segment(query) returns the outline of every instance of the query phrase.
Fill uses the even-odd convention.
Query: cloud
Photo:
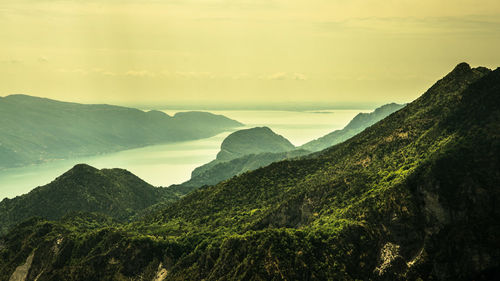
[[[270,80],[283,80],[287,78],[287,73],[285,72],[280,72],[272,74],[267,77]]]
[[[228,76],[229,78],[234,80],[247,79],[251,77],[248,73],[235,73],[233,74]]]
[[[8,59],[4,60],[0,60],[0,63],[5,64],[17,64],[22,63],[22,61],[17,59]]]
[[[156,77],[157,75],[156,73],[145,70],[141,70],[139,71],[135,70],[131,70],[126,72],[125,71],[125,76],[142,77]]]
[[[69,73],[85,75],[89,74],[89,72],[83,69],[69,69],[61,68],[56,71],[58,72],[65,73]]]
[[[192,79],[210,79],[223,78],[227,76],[222,74],[217,74],[210,72],[206,72],[186,71],[174,71],[172,72],[168,71],[164,71],[160,73],[160,74],[165,77],[171,78]]]
[[[105,70],[104,69],[96,68],[89,70],[87,70],[79,68],[73,69],[68,69],[62,68],[57,70],[58,72],[65,73],[76,74],[85,75],[94,74],[106,76],[117,76],[118,74],[114,72]]]
[[[345,32],[362,31],[381,32],[399,34],[437,34],[441,33],[472,34],[497,34],[500,30],[500,21],[497,16],[493,17],[485,15],[479,16],[437,16],[405,17],[371,17],[353,18],[337,21],[330,21],[318,22],[317,25],[323,31],[337,32],[341,30]]]
[[[305,75],[301,73],[293,73],[292,76],[294,80],[307,80],[307,79],[306,75]]]
[[[216,76],[210,72],[185,72],[178,71],[174,72],[174,74],[175,76],[183,78],[196,78],[194,79],[201,78],[215,78]]]
[[[278,72],[273,74],[265,76],[261,76],[261,79],[270,80],[307,80],[307,76],[306,75],[301,73],[296,73]]]
[[[47,63],[49,62],[48,58],[44,56],[40,56],[38,59],[38,62],[43,63]]]
[[[160,71],[138,70],[130,70],[123,72],[115,72],[99,68],[95,68],[88,70],[79,68],[71,69],[63,69],[57,69],[58,72],[85,75],[95,75],[112,76],[131,77],[142,78],[146,77],[151,78],[185,79],[187,80],[192,79],[220,79],[241,80],[245,79],[274,80],[296,80],[301,81],[309,79],[305,74],[296,72],[278,72],[266,75],[260,75],[245,73],[218,73],[208,72],[186,71]]]

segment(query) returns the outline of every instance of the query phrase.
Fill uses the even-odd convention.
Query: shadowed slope
[[[500,214],[496,206],[500,199],[500,68],[492,72],[483,68],[472,69],[466,64],[460,64],[417,100],[345,142],[303,159],[278,162],[209,187],[199,189],[153,215],[120,229],[106,228],[99,232],[83,233],[68,232],[67,227],[61,224],[36,221],[20,225],[0,242],[4,259],[0,261],[0,274],[7,277],[34,252],[32,274],[44,281],[69,276],[76,280],[84,280],[83,276],[93,276],[97,281],[141,277],[152,279],[160,272],[167,271],[166,280],[418,280],[485,280],[500,272],[500,242],[498,238]],[[50,250],[57,241],[58,235],[66,239],[60,246],[69,260]],[[73,242],[76,235],[83,237],[83,245]],[[53,258],[41,259],[43,255]]]
[[[0,231],[4,232],[13,225],[33,216],[37,216],[52,220],[56,220],[72,212],[98,212],[112,217],[119,220],[125,220],[141,210],[163,200],[173,201],[178,198],[165,188],[156,188],[143,181],[128,171],[120,169],[107,169],[99,170],[84,164],[79,164],[47,185],[39,187],[24,195],[18,196],[12,199],[5,199],[0,202]]]

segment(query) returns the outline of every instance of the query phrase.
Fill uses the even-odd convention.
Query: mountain
[[[237,175],[266,166],[274,162],[297,157],[311,153],[302,149],[285,152],[274,153],[270,152],[246,155],[227,161],[213,161],[207,164],[196,169],[191,178],[191,179],[185,182],[180,185],[176,185],[169,187],[181,194],[186,194],[195,189],[205,185],[213,185]]]
[[[350,138],[394,112],[404,107],[404,105],[393,103],[381,106],[370,113],[359,113],[344,129],[334,131],[320,138],[307,143],[294,150],[286,152],[277,152],[255,153],[248,149],[239,153],[239,157],[228,161],[222,161],[216,160],[197,168],[193,171],[191,179],[179,185],[175,185],[170,188],[180,194],[186,194],[195,189],[204,185],[213,185],[222,181],[251,170],[266,166],[274,162],[306,155],[312,152],[318,151],[342,142]]]
[[[52,220],[57,220],[72,212],[96,212],[107,215],[117,220],[125,220],[146,208],[161,201],[173,201],[177,199],[176,195],[164,188],[156,188],[143,181],[128,171],[120,169],[107,169],[99,170],[87,165],[79,164],[74,167],[47,185],[36,188],[27,194],[10,199],[5,199],[0,202],[0,233],[5,233],[11,226],[31,217],[36,216]]]
[[[0,169],[42,162],[79,156],[93,155],[161,143],[190,140],[208,137],[242,125],[238,122],[225,117],[204,112],[191,112],[177,113],[172,117],[160,111],[153,111],[145,112],[137,109],[107,105],[90,105],[62,102],[53,100],[22,95],[13,95],[0,98]]]
[[[255,154],[263,152],[283,152],[292,150],[296,147],[282,136],[275,133],[268,127],[255,127],[255,128],[240,130],[231,134],[223,140],[220,150],[215,159],[221,161],[226,161],[234,159],[244,155]]]
[[[20,224],[0,239],[0,279],[21,278],[28,280],[241,280],[493,280],[500,275],[500,212],[497,207],[500,200],[500,69],[472,68],[463,62],[412,103],[342,143],[306,157],[278,162],[209,187],[200,188],[175,202],[138,221],[117,226],[104,223],[100,229],[94,227],[89,231],[73,227],[71,221],[56,222],[34,219]]]
[[[256,169],[267,165],[273,162],[282,160],[291,157],[296,157],[308,153],[302,150],[293,151],[296,147],[282,136],[275,133],[268,127],[256,127],[254,128],[240,130],[233,133],[226,137],[223,141],[219,152],[214,160],[208,163],[194,169],[191,174],[191,179],[179,185],[173,185],[169,187],[174,192],[179,195],[184,195],[204,185],[212,185],[247,171]]]
[[[191,177],[194,178],[199,176],[217,165],[231,160],[250,155],[268,152],[279,153],[290,151],[296,148],[295,146],[282,136],[275,133],[268,127],[256,127],[254,128],[240,130],[232,133],[223,140],[220,150],[214,160],[193,170]]]
[[[404,107],[405,105],[390,103],[377,108],[372,113],[360,113],[346,125],[343,129],[334,131],[324,136],[300,146],[301,149],[312,151],[319,151],[344,141],[350,138],[396,111]]]

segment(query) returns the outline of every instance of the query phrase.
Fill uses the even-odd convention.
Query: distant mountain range
[[[369,113],[360,113],[343,128],[344,129],[334,131],[322,137],[307,143],[298,148],[314,152],[325,149],[331,146],[342,142],[350,138],[359,133],[368,127],[383,119],[394,112],[404,107],[406,105],[391,103],[382,106]]]
[[[0,97],[0,169],[66,158],[99,154],[155,144],[205,138],[241,126],[241,123],[222,116],[204,112],[189,112],[177,113],[172,117],[160,111],[154,111],[144,112],[137,109],[107,105],[90,105],[62,102],[53,100],[22,95],[12,95],[5,97]]]
[[[280,161],[211,186],[202,187],[171,203],[158,206],[132,222],[116,222],[98,214],[76,213],[67,215],[60,221],[32,219],[17,225],[0,238],[0,280],[277,280],[496,280],[500,274],[500,213],[498,207],[500,200],[500,69],[473,68],[462,62],[416,100],[340,144],[302,157]],[[79,166],[67,176],[69,186],[82,182],[91,185],[99,172],[87,166]],[[118,186],[129,184],[119,180]]]
[[[270,129],[266,127],[260,127],[237,131],[228,136],[223,142],[216,159],[195,169],[192,173],[190,180],[179,185],[171,186],[177,192],[186,193],[204,185],[212,185],[245,172],[266,166],[274,162],[306,155],[312,152],[316,152],[344,141],[352,137],[372,125],[396,111],[404,107],[403,105],[392,103],[381,106],[370,113],[360,113],[342,129],[334,131],[318,139],[309,142],[297,148],[282,136],[276,134]]]
[[[245,172],[257,169],[282,160],[307,155],[310,151],[298,149],[285,138],[275,133],[269,127],[258,127],[236,131],[223,140],[220,151],[216,159],[195,169],[190,180],[180,185],[174,185],[168,188],[156,188],[144,182],[127,171],[119,169],[107,169],[99,170],[84,164],[76,166],[48,185],[36,188],[30,193],[0,202],[0,218],[5,218],[0,223],[0,233],[4,233],[12,226],[18,222],[34,216],[39,216],[47,219],[56,220],[74,212],[96,212],[109,216],[117,221],[121,221],[145,215],[163,207],[195,189],[205,185],[213,185]],[[365,116],[363,124],[371,124],[370,114],[359,114],[350,124],[361,116]],[[387,115],[392,111],[388,110],[381,111],[379,107],[373,112],[383,112]],[[116,201],[111,195],[125,196]],[[381,107],[397,109],[393,104]],[[166,116],[160,112],[150,112],[159,116]],[[196,113],[188,114],[194,117],[192,121],[196,122]],[[323,143],[336,140],[324,138]],[[45,208],[46,204],[54,207]],[[362,128],[361,124],[355,128]]]

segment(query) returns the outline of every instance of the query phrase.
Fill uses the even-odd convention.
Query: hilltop
[[[109,216],[119,221],[125,221],[140,211],[158,202],[168,202],[176,200],[177,196],[165,188],[158,188],[150,185],[126,170],[118,169],[104,169],[100,170],[84,164],[79,164],[74,167],[47,185],[35,188],[29,193],[10,199],[6,198],[0,202],[0,233],[4,233],[13,225],[32,217],[39,217],[52,220],[57,220],[73,212],[95,212]]]
[[[224,139],[221,145],[220,150],[214,160],[208,163],[194,169],[191,175],[191,180],[182,184],[185,188],[188,191],[206,184],[215,184],[222,180],[226,179],[243,172],[261,167],[289,156],[295,156],[302,155],[302,152],[291,152],[296,148],[291,142],[282,136],[277,134],[267,127],[257,127],[253,128],[240,130],[232,133]]]
[[[241,130],[234,132],[224,139],[219,152],[216,157],[217,160],[222,161],[226,161],[234,159],[244,155],[261,153],[262,152],[283,152],[291,150],[295,148],[295,146],[282,136],[275,133],[268,127],[256,127],[254,128]]]

